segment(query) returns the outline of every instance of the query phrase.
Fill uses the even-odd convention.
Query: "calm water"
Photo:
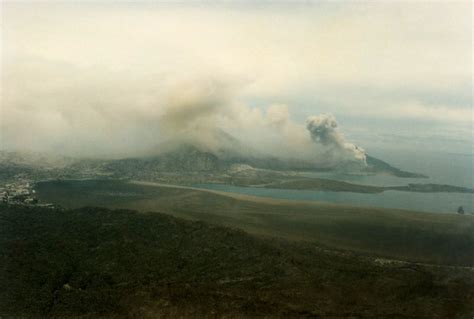
[[[405,170],[424,174],[430,177],[427,179],[415,180],[394,178],[393,182],[402,182],[409,183],[414,182],[447,184],[466,187],[470,188],[474,188],[474,156],[472,153],[460,154],[445,153],[423,152],[421,151],[409,153],[398,151],[379,151],[373,155],[386,161],[398,168]]]
[[[383,154],[375,156],[383,159],[392,165],[403,170],[425,174],[429,178],[400,178],[395,176],[381,175],[352,175],[337,173],[302,173],[303,176],[325,178],[346,181],[358,184],[381,186],[395,186],[406,185],[410,183],[428,183],[445,184],[465,187],[474,188],[473,164],[474,157],[469,154],[436,154],[426,153],[410,154],[409,159],[404,158],[403,154],[399,154],[395,152],[384,152]]]
[[[313,200],[354,205],[406,209],[433,212],[455,212],[459,206],[463,206],[466,212],[474,212],[474,194],[448,193],[416,193],[392,191],[388,191],[378,194],[363,194],[343,192],[331,192],[269,189],[254,187],[240,187],[229,185],[204,184],[195,186],[202,188],[274,198],[296,200]],[[318,177],[346,181],[359,184],[383,186],[392,186],[405,185],[409,183],[434,183],[455,185],[473,188],[473,156],[469,154],[434,154],[428,153],[404,154],[385,152],[381,154],[373,154],[401,169],[426,174],[430,178],[415,179],[381,175],[371,176],[339,174],[335,173],[304,173],[305,176]]]

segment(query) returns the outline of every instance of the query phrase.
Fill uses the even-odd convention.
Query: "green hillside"
[[[474,284],[472,272],[468,270],[398,263],[382,264],[367,258],[327,251],[308,244],[265,239],[249,235],[241,231],[178,219],[168,215],[99,208],[85,208],[74,210],[60,210],[6,206],[0,205],[0,317],[8,318],[262,318],[470,318],[473,313]]]

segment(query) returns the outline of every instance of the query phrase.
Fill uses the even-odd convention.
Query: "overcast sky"
[[[218,107],[210,110],[219,115],[212,119],[229,131],[248,139],[283,119],[303,128],[307,116],[333,113],[348,139],[365,148],[404,148],[414,150],[419,148],[467,153],[472,152],[472,2],[356,2],[281,4],[131,4],[107,2],[79,4],[2,2],[1,136],[0,147],[6,149],[29,149],[77,154],[111,154],[145,149],[162,140],[165,133],[163,118],[183,95],[188,103],[203,95]]]

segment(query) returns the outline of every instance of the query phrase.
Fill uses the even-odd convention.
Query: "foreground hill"
[[[471,318],[473,314],[474,280],[471,270],[378,261],[350,254],[327,251],[310,244],[265,239],[227,228],[212,226],[199,222],[192,222],[157,213],[141,213],[125,210],[110,210],[102,208],[85,208],[74,210],[58,210],[0,206],[0,317],[8,318],[262,318]]]

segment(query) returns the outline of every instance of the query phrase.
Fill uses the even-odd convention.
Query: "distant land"
[[[157,155],[138,158],[131,158],[113,161],[106,164],[107,169],[112,172],[121,172],[129,175],[134,174],[139,175],[149,171],[180,172],[200,172],[204,174],[210,172],[225,174],[232,170],[236,165],[244,165],[249,168],[259,169],[277,172],[286,172],[313,171],[318,172],[339,171],[348,173],[371,174],[384,174],[407,178],[425,178],[425,175],[421,174],[403,171],[383,161],[367,155],[367,166],[362,168],[359,167],[355,168],[349,161],[346,166],[342,165],[331,167],[322,167],[307,160],[286,158],[286,159],[249,152],[251,151],[241,152],[226,148],[215,150],[211,150],[201,145],[192,145],[186,143],[177,145],[170,149],[167,148]]]
[[[32,181],[59,179],[104,179],[104,178],[148,181],[179,185],[212,184],[212,183],[271,188],[364,193],[379,193],[389,190],[426,193],[441,192],[474,193],[473,189],[451,185],[411,183],[407,185],[379,186],[362,185],[342,181],[319,178],[302,178],[299,172],[342,172],[346,174],[389,175],[404,178],[425,178],[425,175],[400,170],[381,160],[368,155],[366,156],[367,166],[359,168],[349,165],[345,167],[324,168],[303,160],[284,159],[266,156],[246,148],[231,136],[223,133],[222,137],[229,147],[212,151],[201,145],[180,144],[164,145],[152,154],[140,157],[111,160],[101,159],[80,159],[34,153],[0,152],[0,181],[12,181],[19,175]]]
[[[268,155],[249,148],[233,137],[225,132],[220,131],[215,134],[219,141],[219,147],[212,148],[200,143],[191,143],[184,141],[163,143],[148,153],[140,156],[118,159],[93,159],[64,157],[38,153],[0,151],[0,180],[13,179],[17,174],[24,174],[35,180],[55,178],[86,178],[102,177],[147,180],[165,182],[176,184],[189,184],[219,182],[228,182],[241,177],[240,173],[253,169],[257,179],[263,184],[269,179],[283,179],[297,172],[327,172],[334,171],[352,174],[383,174],[406,178],[422,178],[427,176],[398,169],[379,159],[366,155],[367,166],[354,165],[351,161],[343,162],[335,166],[323,166],[307,159],[291,158],[282,158]]]

